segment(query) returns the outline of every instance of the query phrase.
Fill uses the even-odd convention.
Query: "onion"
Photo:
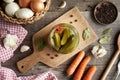
[[[29,7],[31,0],[19,0],[19,3],[20,7],[25,8]]]
[[[40,0],[35,0],[31,1],[31,2],[30,6],[33,11],[36,12],[40,12],[44,10],[44,3]]]

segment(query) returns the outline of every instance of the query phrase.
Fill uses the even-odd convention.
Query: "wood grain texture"
[[[104,26],[97,23],[96,22],[91,14],[92,11],[89,10],[92,10],[94,5],[100,1],[102,0],[76,0],[72,1],[70,0],[66,0],[67,2],[67,6],[63,9],[59,9],[58,6],[61,2],[63,0],[52,0],[52,5],[51,3],[50,9],[43,18],[42,18],[38,21],[32,24],[24,25],[23,24],[24,28],[28,30],[28,34],[24,41],[23,42],[19,47],[14,53],[14,56],[9,60],[2,64],[2,66],[4,66],[10,68],[14,70],[18,76],[25,76],[40,73],[44,72],[49,70],[50,71],[54,73],[58,78],[60,80],[72,80],[73,76],[69,77],[65,75],[67,74],[65,72],[67,68],[70,64],[74,58],[75,56],[71,58],[67,61],[61,65],[57,68],[51,68],[41,63],[39,63],[33,67],[30,71],[24,74],[20,73],[17,68],[16,65],[17,61],[18,61],[31,54],[32,52],[33,54],[32,39],[33,34],[34,34],[45,26],[49,24],[51,22],[56,19],[64,13],[70,9],[74,6],[76,6],[82,11],[88,11],[86,12],[82,12],[82,13],[85,17],[94,30],[100,39],[101,36],[102,38],[101,33],[102,31],[107,28],[112,28],[112,32],[109,34],[107,35],[112,37],[112,39],[108,44],[102,45],[107,49],[108,53],[108,54],[102,58],[96,59],[93,57],[90,51],[94,44],[95,45],[99,43],[97,41],[86,48],[84,50],[86,51],[87,55],[91,55],[92,57],[92,59],[88,66],[86,70],[92,65],[96,65],[97,67],[97,71],[95,75],[92,80],[99,80],[106,66],[111,58],[115,52],[115,51],[117,48],[116,44],[117,36],[119,35],[117,35],[120,31],[120,13],[119,14],[117,20],[113,23],[109,25],[106,25]],[[113,66],[109,74],[106,79],[107,80],[112,80],[112,78],[114,75],[116,70],[116,66],[118,59],[117,60]],[[20,47],[24,44],[28,45],[32,48],[30,50],[24,53],[21,53],[20,51]],[[108,0],[114,3],[117,7],[120,12],[120,10],[120,1],[118,0]],[[119,76],[118,80],[120,79],[120,77]]]

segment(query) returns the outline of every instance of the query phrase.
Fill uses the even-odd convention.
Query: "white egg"
[[[16,11],[15,15],[17,18],[26,19],[31,17],[35,14],[34,13],[31,9],[27,8],[23,8],[19,9],[18,11]]]
[[[9,3],[13,2],[15,0],[3,0],[4,2]]]
[[[19,5],[17,3],[13,2],[8,4],[7,4],[5,8],[5,10],[6,14],[12,17],[14,16],[15,12],[19,9],[20,9]]]

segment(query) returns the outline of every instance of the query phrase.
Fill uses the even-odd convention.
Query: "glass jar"
[[[66,23],[62,23],[55,25],[51,31],[48,37],[48,41],[51,47],[55,49],[57,52],[65,54],[69,53],[76,49],[79,43],[79,34],[74,26],[71,25]]]

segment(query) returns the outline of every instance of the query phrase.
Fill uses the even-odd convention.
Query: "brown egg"
[[[40,0],[32,0],[30,4],[30,8],[35,12],[40,12],[44,10],[44,3]]]
[[[29,7],[31,0],[19,0],[19,3],[20,7],[25,8]]]

